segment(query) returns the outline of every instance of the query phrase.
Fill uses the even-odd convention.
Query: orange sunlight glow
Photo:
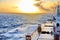
[[[19,10],[21,10],[21,12],[26,13],[34,13],[38,12],[38,8],[33,5],[35,1],[36,0],[21,0],[21,3],[17,4]]]
[[[53,2],[44,2],[44,0],[41,4],[39,3],[40,6],[36,6],[34,5],[36,2],[36,0],[21,0],[19,4],[18,2],[16,5],[18,7],[18,11],[21,13],[35,13],[33,14],[38,13],[44,13],[53,12],[58,4],[58,2],[57,1]],[[47,10],[46,11],[46,9],[47,9]],[[48,10],[50,11],[47,11]]]

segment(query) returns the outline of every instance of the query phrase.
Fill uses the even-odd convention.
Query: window
[[[51,25],[45,25],[45,27],[54,27]]]

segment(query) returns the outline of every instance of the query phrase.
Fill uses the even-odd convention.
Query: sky
[[[0,12],[16,12],[16,13],[21,13],[21,10],[22,10],[22,12],[25,12],[28,11],[28,14],[30,11],[31,13],[35,11],[36,12],[37,9],[38,9],[37,13],[47,13],[47,12],[50,12],[48,11],[48,8],[49,10],[54,10],[54,7],[56,7],[58,5],[58,2],[59,0],[42,0],[43,3],[41,3],[41,4],[43,7],[40,7],[38,8],[36,7],[37,9],[33,11],[33,10],[32,11],[31,10],[28,11],[29,10],[24,7],[23,6],[27,6],[24,4],[24,5],[22,5],[22,7],[20,6],[21,0],[0,0]],[[28,4],[28,1],[27,0],[23,0],[25,2],[26,1],[26,3]],[[23,8],[25,8],[26,10],[23,9]],[[52,9],[53,8],[53,9]],[[22,9],[23,9],[23,10]]]

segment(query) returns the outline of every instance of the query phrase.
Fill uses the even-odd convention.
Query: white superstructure
[[[50,32],[48,33],[53,32],[54,22],[52,21],[46,21],[45,23],[41,24],[42,32]]]

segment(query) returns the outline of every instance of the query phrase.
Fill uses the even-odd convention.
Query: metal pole
[[[54,33],[55,32],[54,36],[54,40],[59,40],[59,33],[58,35],[55,31],[58,31],[56,29],[60,26],[58,22],[56,25],[57,28],[54,27]],[[60,16],[60,4],[58,2],[57,11],[57,16]]]
[[[56,27],[52,28],[54,29],[54,40],[59,40],[59,33],[58,35],[56,31],[58,30],[55,30],[59,27],[59,23],[56,23]]]
[[[54,40],[59,40],[59,35],[55,34],[54,36]]]

